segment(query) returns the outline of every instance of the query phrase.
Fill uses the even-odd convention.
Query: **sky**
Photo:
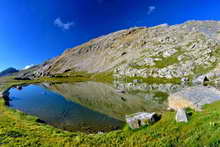
[[[14,67],[18,69],[22,69],[31,65],[40,64],[49,59],[59,55],[66,49],[79,45],[92,39],[112,32],[137,26],[146,26],[148,27],[166,23],[170,25],[182,23],[189,20],[220,20],[220,0],[0,0],[0,71],[9,67]]]

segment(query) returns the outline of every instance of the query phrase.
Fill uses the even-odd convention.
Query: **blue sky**
[[[39,64],[49,59],[62,53],[65,49],[73,47],[96,37],[122,29],[137,26],[152,26],[164,23],[173,24],[177,24],[182,23],[188,20],[220,20],[220,0],[0,0],[0,71],[11,66],[20,69],[30,64]]]

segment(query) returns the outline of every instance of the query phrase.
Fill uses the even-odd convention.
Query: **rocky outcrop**
[[[156,120],[156,113],[155,113],[139,112],[134,114],[128,115],[126,115],[126,121],[131,129],[136,129],[141,127],[147,125],[154,123]]]
[[[197,77],[192,81],[194,84],[203,84],[203,85],[207,83],[205,82],[214,82],[212,81],[218,82],[220,78],[220,64],[218,63],[216,67],[211,71],[205,74],[200,75]]]
[[[41,67],[43,66],[41,65],[35,65],[37,66],[33,66],[27,69],[19,71],[19,72],[14,75],[16,76],[15,79],[18,80],[29,80],[34,79],[38,77],[40,77],[37,73],[37,72],[40,68]]]
[[[216,101],[220,100],[220,91],[213,87],[197,86],[199,87],[190,87],[182,90],[173,94],[168,97],[168,103],[169,107],[175,110],[187,108],[189,107],[190,108],[200,111],[203,105],[212,103]]]
[[[123,30],[106,35],[92,40],[77,47],[68,49],[61,55],[50,60],[39,66],[29,77],[51,76],[55,74],[71,71],[85,71],[90,73],[110,71],[114,72],[113,76],[120,79],[124,77],[161,78],[170,79],[177,78],[184,83],[190,79],[197,79],[197,77],[210,72],[216,68],[217,63],[219,63],[220,45],[220,22],[216,21],[190,21],[185,23],[171,26],[165,25],[161,25],[149,28],[145,27],[140,27]],[[200,77],[197,81],[201,79]]]
[[[220,100],[220,91],[213,87],[209,87],[200,86],[196,87],[190,87],[182,90],[173,94],[168,97],[168,104],[169,108],[173,109],[177,111],[176,118],[177,121],[180,122],[187,122],[187,117],[184,110],[186,108],[190,108],[194,109],[198,111],[201,111],[203,105],[212,103]]]

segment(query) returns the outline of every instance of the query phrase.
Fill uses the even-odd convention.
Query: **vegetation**
[[[217,46],[215,50],[216,51],[211,52],[210,54],[211,58],[212,56],[216,58],[216,61],[210,65],[208,66],[201,65],[196,67],[195,69],[194,67],[193,73],[195,73],[195,75],[200,75],[205,74],[211,71],[217,67],[219,63],[220,53],[220,46]]]
[[[152,56],[150,57],[153,58],[157,58],[162,60],[154,61],[155,63],[156,64],[152,66],[148,65],[144,65],[130,64],[130,67],[133,68],[137,69],[152,68],[162,68],[166,67],[170,65],[177,64],[179,63],[178,56],[183,54],[184,52],[180,47],[176,48],[177,52],[172,55],[168,57],[163,57],[162,55]],[[145,56],[144,55],[139,58],[141,59],[142,61]]]
[[[111,72],[106,72],[94,74],[83,72],[70,72],[68,73],[62,74],[58,74],[53,77],[44,77],[33,80],[15,80],[13,76],[8,77],[4,77],[0,78],[0,92],[2,87],[2,89],[5,89],[19,85],[24,85],[38,83],[46,82],[55,83],[61,83],[66,82],[64,83],[73,82],[77,82],[90,81],[94,81],[106,83],[110,83],[113,81],[113,77]]]
[[[180,55],[183,54],[183,50],[182,52],[181,48],[176,48],[177,52],[170,56],[165,58],[166,57],[161,57],[162,60],[158,61],[155,61],[156,65],[153,67],[159,68],[163,68],[168,66],[171,65],[179,63],[179,60],[176,58]]]
[[[153,125],[136,130],[130,130],[127,125],[123,130],[113,131],[108,133],[102,134],[87,134],[76,132],[69,132],[58,129],[45,124],[37,123],[37,117],[30,116],[16,110],[13,110],[5,106],[2,98],[0,101],[0,144],[3,146],[196,146],[218,146],[220,143],[220,102],[205,106],[204,112],[195,112],[188,109],[188,114],[191,115],[190,119],[188,123],[176,123],[174,119],[175,112],[166,112],[162,115],[162,119]]]
[[[127,125],[124,129],[102,134],[88,134],[77,132],[68,132],[53,127],[46,124],[38,123],[37,118],[33,116],[27,115],[17,110],[11,109],[4,105],[4,100],[0,98],[0,145],[5,146],[126,146],[188,146],[220,146],[220,102],[208,105],[205,106],[204,111],[200,112],[195,112],[191,110],[187,110],[190,119],[188,123],[175,123],[175,112],[163,112],[161,120],[152,125],[135,130],[131,130]],[[105,82],[109,82],[111,78],[111,73],[105,73],[94,75],[82,73],[67,73],[70,75],[58,75],[53,78],[45,78],[29,81],[18,81],[13,79],[13,77],[8,77],[0,80],[0,81],[5,84],[0,87],[0,91],[13,85],[28,84],[42,82],[74,82],[90,80],[98,80],[105,79]],[[149,81],[168,82],[167,79],[152,79],[142,79],[140,80]],[[156,96],[166,97],[167,95],[161,92],[157,92]],[[168,79],[174,82],[178,81],[178,79]]]
[[[150,84],[164,84],[168,83],[179,84],[181,83],[181,79],[179,78],[170,78],[172,79],[164,78],[160,78],[156,77],[158,78],[150,77],[145,78],[141,77],[136,76],[138,77],[130,77],[126,76],[128,77],[124,77],[124,80],[127,82],[133,82],[134,80],[138,80],[138,81]]]

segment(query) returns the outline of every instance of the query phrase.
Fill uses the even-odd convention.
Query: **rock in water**
[[[179,122],[188,122],[187,116],[185,110],[183,109],[178,109],[176,115],[176,121]]]
[[[9,93],[8,91],[10,90],[8,89],[4,91],[0,91],[0,98],[3,98],[8,97]]]
[[[193,87],[187,88],[173,94],[168,97],[168,103],[169,107],[175,110],[187,108],[190,108],[200,111],[203,105],[212,103],[220,100],[220,91],[213,87],[197,86],[199,87]]]

